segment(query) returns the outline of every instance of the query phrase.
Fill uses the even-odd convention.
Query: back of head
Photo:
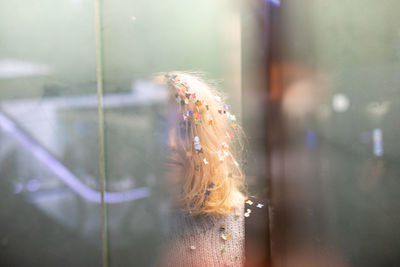
[[[236,121],[236,117],[230,112],[230,106],[224,104],[224,98],[198,75],[186,72],[176,72],[160,73],[155,77],[156,81],[168,86],[169,102],[176,116],[176,120],[173,138],[183,166],[182,189],[179,199],[184,208],[194,214],[226,214],[232,212],[232,208],[240,205],[241,192],[243,188],[244,176],[235,155],[234,143],[240,143],[241,130]]]

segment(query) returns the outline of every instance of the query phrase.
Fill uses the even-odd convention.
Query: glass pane
[[[400,129],[399,111],[400,21],[398,14],[400,2],[396,1],[292,1],[288,0],[273,9],[271,15],[272,46],[269,93],[276,93],[269,110],[271,116],[281,116],[268,126],[275,132],[275,142],[271,142],[271,197],[274,213],[272,237],[274,266],[399,266],[398,249],[400,245],[399,232],[400,215],[399,166],[400,147],[397,139]]]
[[[99,149],[97,103],[94,16],[93,1],[19,1],[1,1],[0,6],[0,175],[1,207],[0,234],[1,246],[1,266],[60,266],[98,266],[102,265],[101,248],[101,219],[99,175]]]
[[[206,0],[197,2],[189,1],[136,1],[121,0],[117,1],[104,1],[102,8],[103,19],[104,63],[105,140],[107,175],[107,192],[124,196],[114,203],[107,202],[110,266],[158,266],[162,249],[166,244],[161,238],[168,228],[169,204],[165,199],[166,192],[165,179],[161,174],[160,161],[161,146],[167,125],[160,120],[167,104],[165,88],[156,85],[152,79],[152,75],[161,71],[166,72],[176,70],[200,71],[205,73],[207,78],[217,80],[219,87],[229,93],[232,109],[240,117],[241,64],[240,59],[240,26],[239,7],[227,2]]]

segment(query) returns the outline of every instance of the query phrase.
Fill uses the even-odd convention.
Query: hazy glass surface
[[[240,119],[241,73],[241,60],[240,7],[237,3],[225,1],[101,1],[99,17],[102,24],[96,26],[95,1],[72,0],[59,2],[49,1],[22,1],[1,1],[0,6],[0,190],[2,194],[0,229],[0,263],[9,266],[99,266],[108,264],[112,266],[150,266],[156,263],[169,205],[164,200],[163,177],[160,176],[158,159],[165,132],[159,118],[166,100],[161,88],[155,86],[151,79],[152,74],[161,71],[182,70],[199,71],[215,81],[220,89],[227,93],[233,111]],[[100,171],[104,167],[106,184],[105,192],[106,234],[102,240],[101,178]],[[103,81],[102,107],[103,119],[98,113],[98,95],[96,70],[99,66],[103,70],[99,78]],[[99,124],[104,118],[104,143],[99,136]],[[101,51],[96,39],[96,27],[101,34]],[[104,166],[99,156],[103,147],[105,152]],[[106,263],[102,257],[102,245],[106,248]],[[96,61],[96,51],[100,51],[102,61]]]
[[[95,41],[93,1],[0,1],[0,178],[1,205],[0,234],[0,266],[101,266],[101,219],[99,175],[99,150],[97,104],[95,66]]]

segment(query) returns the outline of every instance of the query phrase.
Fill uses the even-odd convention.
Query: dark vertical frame
[[[247,160],[245,166],[247,184],[250,195],[254,195],[259,199],[266,199],[267,207],[267,211],[258,217],[259,224],[263,218],[267,222],[265,234],[264,244],[257,244],[262,239],[252,240],[247,240],[251,237],[246,234],[246,266],[271,266],[270,221],[270,207],[268,203],[270,191],[269,149],[268,145],[269,139],[269,118],[268,81],[270,21],[271,4],[267,1],[254,0],[252,1],[247,1],[242,10],[242,93],[243,125],[247,139],[247,144],[250,152],[247,156]],[[250,245],[253,241],[262,248],[263,253],[258,253],[251,249]]]

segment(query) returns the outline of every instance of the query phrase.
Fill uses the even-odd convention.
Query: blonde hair
[[[236,121],[236,117],[230,113],[230,108],[225,104],[221,95],[196,73],[175,71],[167,73],[158,73],[155,77],[157,81],[167,85],[171,103],[177,107],[178,116],[181,118],[180,129],[175,131],[182,134],[175,134],[177,145],[182,154],[184,173],[180,201],[184,209],[194,214],[228,214],[240,205],[241,193],[244,189],[244,174],[234,155],[239,146],[242,132]],[[236,144],[236,149],[234,149],[233,138]]]

